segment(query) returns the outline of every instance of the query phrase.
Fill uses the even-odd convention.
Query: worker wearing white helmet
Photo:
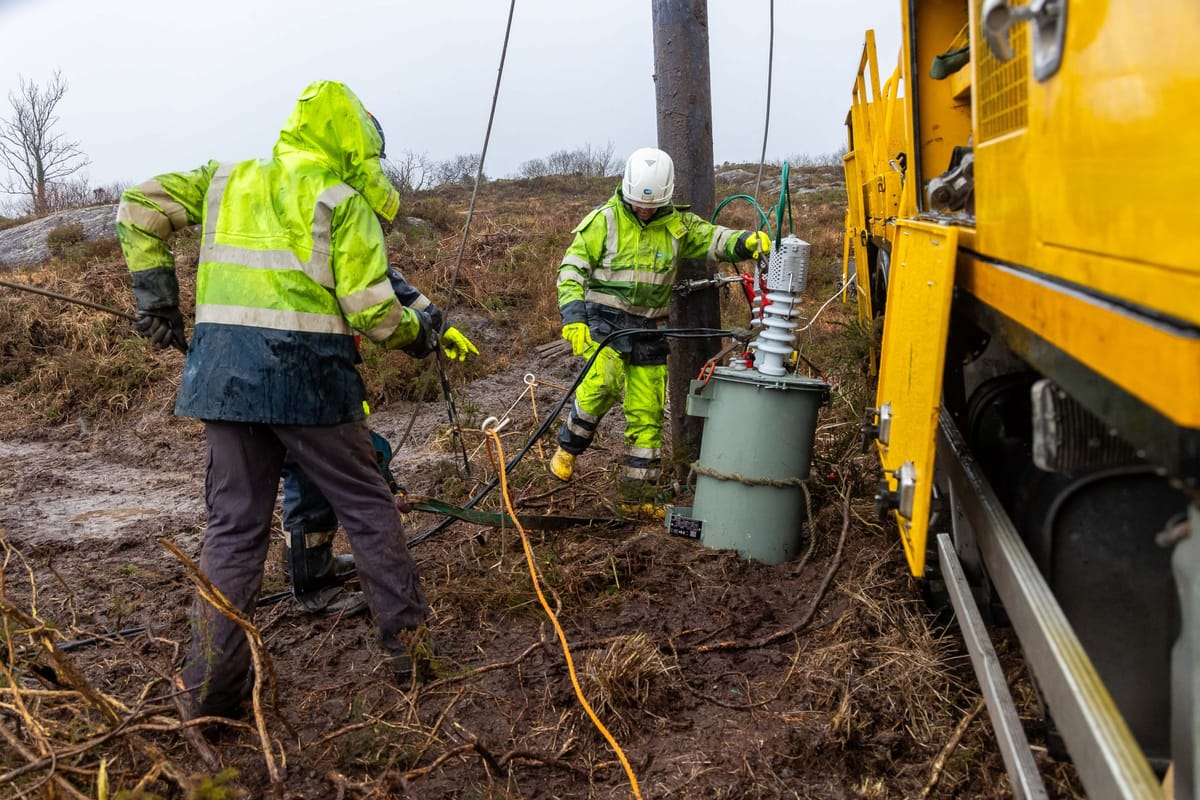
[[[558,268],[557,288],[564,338],[571,343],[574,355],[589,358],[603,338],[619,329],[656,329],[665,327],[678,259],[705,259],[731,262],[765,255],[770,249],[770,239],[762,232],[733,230],[708,222],[673,205],[674,169],[670,155],[656,148],[640,148],[629,157],[621,184],[609,200],[588,214],[573,231],[574,237]],[[564,481],[573,476],[575,458],[589,446],[601,417],[624,396],[625,441],[621,488],[624,510],[657,515],[654,504],[661,459],[668,345],[664,336],[618,337],[604,347],[576,391],[572,411],[558,433],[559,445],[549,464],[552,475]]]

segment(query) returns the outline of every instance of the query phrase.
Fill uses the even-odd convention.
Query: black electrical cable
[[[443,326],[449,326],[449,313],[455,301],[456,295],[456,285],[463,258],[476,203],[477,196],[483,179],[483,171],[489,144],[510,37],[515,7],[515,0],[511,0],[499,65],[487,126],[460,242],[444,311]],[[471,478],[471,470],[457,415],[449,382],[446,375],[439,348],[437,360],[442,390],[447,406],[449,420],[462,452],[465,475]]]
[[[96,644],[109,643],[114,640],[131,638],[147,631],[147,626],[136,626],[111,633],[65,642],[57,646],[58,650],[65,652],[90,646]],[[260,608],[273,605],[287,598],[292,597],[293,593],[289,590],[262,597],[257,601],[256,606]],[[22,649],[17,655],[26,655]]]
[[[753,198],[757,202],[759,190],[762,181],[769,130],[772,89],[773,61],[775,25],[774,0],[771,0],[769,18],[769,37],[767,87],[766,108],[764,120],[764,128],[762,148],[758,173],[755,184]]]
[[[71,296],[32,286],[0,280],[0,286],[37,294],[90,308],[116,316],[136,323],[138,319],[137,315],[107,306]],[[187,343],[173,334],[171,346],[187,355]]]
[[[125,319],[136,322],[137,318],[134,314],[79,298],[28,285],[10,282],[5,280],[0,280],[0,286],[37,294],[94,309]]]
[[[463,461],[465,476],[471,478],[470,464],[458,419],[455,405],[450,385],[443,362],[440,345],[435,354],[443,396],[447,405],[448,418],[453,428],[455,437],[458,441]]]
[[[564,393],[562,397],[523,446],[509,460],[505,466],[505,471],[511,471],[557,419],[566,403],[585,376],[602,348],[615,339],[624,336],[632,337],[661,335],[670,338],[708,338],[734,335],[733,330],[699,328],[695,329],[623,329],[615,331],[600,341],[594,353],[589,357],[571,385]],[[422,542],[444,529],[454,521],[454,517],[446,517],[431,529],[410,539],[408,543],[410,547]],[[499,483],[499,477],[492,479],[462,507],[472,508],[492,491]]]

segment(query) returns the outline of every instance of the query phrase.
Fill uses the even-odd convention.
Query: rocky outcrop
[[[789,192],[795,196],[828,190],[844,191],[845,186],[842,166],[796,167],[789,172]],[[715,181],[722,190],[726,190],[730,187],[753,187],[758,177],[758,171],[742,167],[718,168],[714,175]],[[772,177],[764,176],[758,189],[763,196],[778,195],[782,185],[782,181],[777,168],[771,167],[776,174]]]
[[[115,238],[117,204],[110,204],[64,211],[4,230],[0,231],[0,269],[32,266],[46,261],[50,256],[46,241],[47,235],[56,228],[77,223],[82,226],[84,239],[89,241],[98,239]]]

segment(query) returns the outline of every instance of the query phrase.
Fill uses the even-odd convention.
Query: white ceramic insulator
[[[763,328],[753,345],[755,352],[755,369],[764,375],[781,376],[788,372],[784,364],[793,351],[794,330],[799,326],[795,320],[799,313],[795,306],[798,293],[805,288],[810,244],[790,234],[781,240],[769,256],[765,283],[767,291],[764,308],[756,296],[752,323]],[[757,310],[761,307],[761,318]]]

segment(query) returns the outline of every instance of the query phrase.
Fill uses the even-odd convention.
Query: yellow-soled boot
[[[623,502],[618,504],[618,510],[625,518],[647,521],[663,521],[665,517],[665,508],[652,502]]]
[[[573,474],[574,469],[575,455],[567,452],[558,446],[550,461],[549,468],[552,475],[562,481],[569,481]]]

